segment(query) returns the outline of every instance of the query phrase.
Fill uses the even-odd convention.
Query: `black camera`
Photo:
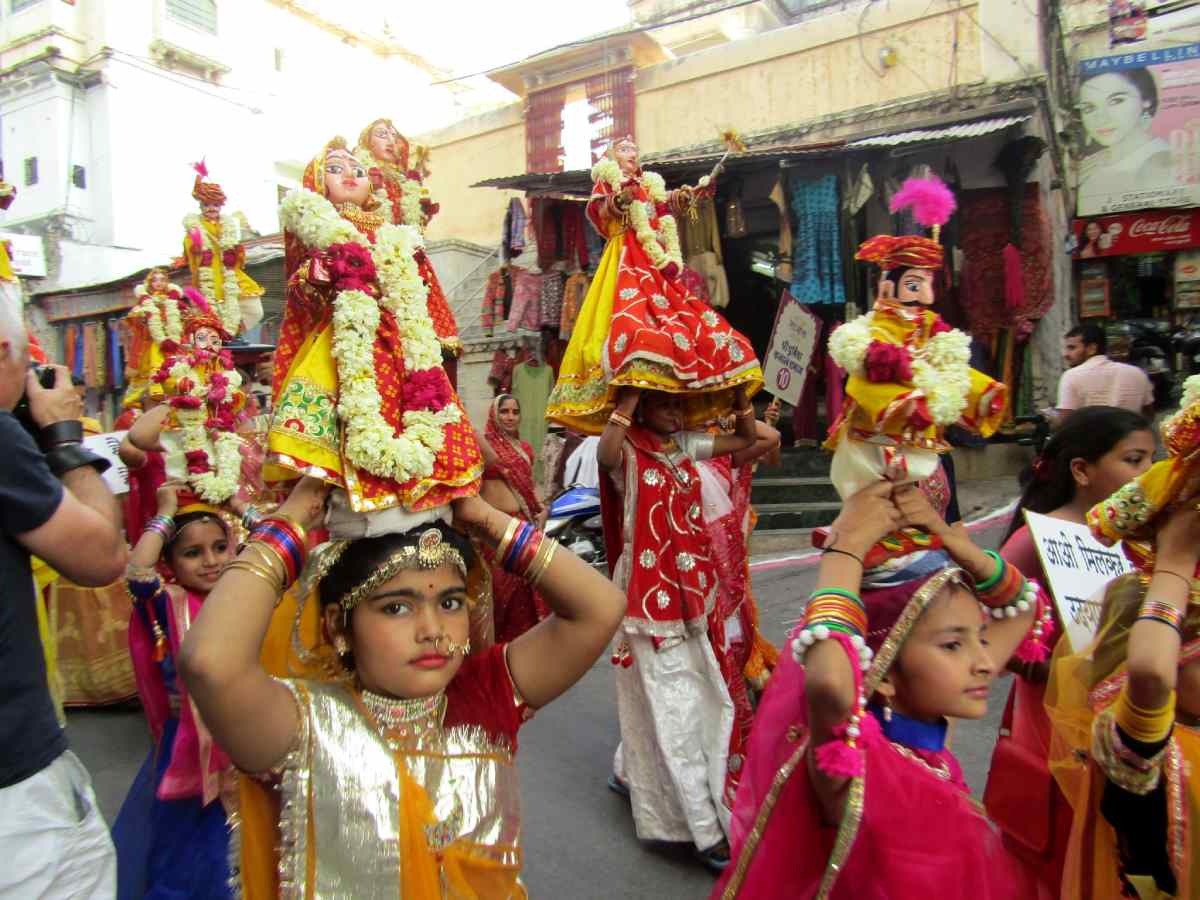
[[[24,392],[11,413],[33,438],[36,443],[39,439],[40,429],[34,421],[32,416],[28,394]],[[55,369],[48,365],[31,364],[31,368],[40,386],[45,389],[51,388],[55,385],[56,377]]]

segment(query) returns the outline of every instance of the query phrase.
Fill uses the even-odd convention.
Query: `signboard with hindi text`
[[[1078,651],[1087,646],[1094,636],[1099,625],[1103,596],[1109,582],[1133,569],[1119,546],[1106,547],[1094,538],[1088,526],[1058,519],[1025,510],[1026,521],[1049,585],[1044,586],[1052,595],[1072,649]]]
[[[816,343],[822,328],[822,322],[785,290],[781,297],[774,325],[763,364],[764,390],[782,401],[794,406],[798,404],[802,395]]]

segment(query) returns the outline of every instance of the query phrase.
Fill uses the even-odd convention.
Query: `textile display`
[[[705,288],[704,298],[712,306],[718,308],[727,307],[730,301],[730,294],[727,273],[717,254],[713,252],[704,252],[687,258],[687,268],[691,269],[703,279]]]
[[[526,231],[528,223],[523,202],[517,198],[511,198],[504,219],[501,238],[501,254],[504,262],[519,256],[524,252],[526,242]]]
[[[548,270],[557,262],[566,262],[570,268],[587,269],[589,264],[589,251],[585,233],[588,229],[585,219],[584,204],[580,202],[541,197],[534,197],[531,202],[532,227],[536,236],[539,268],[544,271]]]
[[[523,269],[513,272],[513,285],[512,300],[505,329],[510,332],[519,331],[537,331],[540,326],[540,296],[542,279],[542,275]]]
[[[554,384],[554,375],[549,365],[534,358],[514,367],[512,375],[512,393],[519,401],[522,413],[519,431],[521,439],[531,444],[535,460],[540,453],[547,427],[545,412],[547,402]]]
[[[681,217],[679,232],[683,257],[687,259],[697,254],[714,253],[718,263],[723,263],[720,232],[713,198],[708,197],[697,202],[693,211]]]
[[[1015,309],[1006,306],[1003,249],[1010,239],[1008,190],[1000,188],[963,191],[959,196],[961,213],[962,249],[965,255],[963,282],[965,294],[963,304],[971,333],[978,339],[989,337],[1001,330],[1035,322],[1047,312],[1054,301],[1052,262],[1053,243],[1050,219],[1041,203],[1038,184],[1027,184],[1025,190],[1022,217],[1022,245],[1020,249],[1024,287],[1024,305]]]
[[[523,271],[520,267],[512,266],[501,268],[490,274],[486,283],[482,301],[480,325],[490,337],[497,326],[507,321],[513,297],[513,280],[516,272]]]
[[[542,274],[539,296],[539,327],[558,329],[561,323],[564,291],[565,285],[565,275],[558,271],[552,271]]]
[[[512,376],[515,366],[524,363],[531,355],[527,348],[522,347],[514,351],[508,351],[501,349],[494,351],[491,364],[487,378],[487,383],[491,385],[495,393],[512,393]]]
[[[842,262],[840,205],[838,193],[838,179],[834,174],[811,179],[791,179],[791,205],[796,221],[796,235],[792,256],[792,280],[790,290],[793,297],[803,304],[838,304],[846,302]]]

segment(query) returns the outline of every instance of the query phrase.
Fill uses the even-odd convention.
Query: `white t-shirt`
[[[599,471],[597,459],[597,451],[600,438],[596,436],[587,436],[576,448],[568,458],[564,469],[563,486],[567,488],[577,486],[595,489],[599,488]]]

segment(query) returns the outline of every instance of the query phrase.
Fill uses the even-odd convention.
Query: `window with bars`
[[[216,0],[165,0],[165,6],[168,16],[178,22],[213,34],[217,34],[217,7]]]
[[[81,165],[72,165],[72,183],[75,188],[82,189],[86,189],[87,185],[86,178],[86,168]]]
[[[29,157],[24,160],[24,182],[27,187],[38,184],[38,161],[37,157]]]
[[[43,1],[41,0],[10,0],[9,6],[12,13],[16,13],[34,6]]]

